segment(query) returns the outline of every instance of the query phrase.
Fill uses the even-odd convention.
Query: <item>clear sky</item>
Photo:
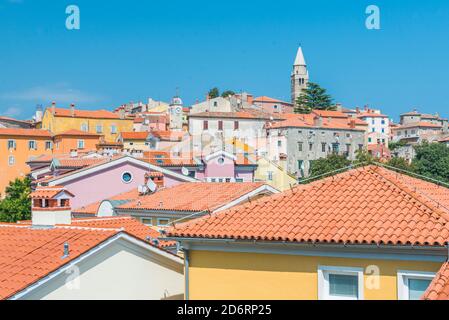
[[[289,100],[291,67],[298,45],[302,45],[312,81],[317,82],[329,90],[336,101],[350,107],[369,105],[380,109],[393,117],[416,106],[423,112],[436,112],[449,117],[449,0],[370,0],[296,0],[222,1],[172,0],[168,1],[118,0],[0,0],[0,114],[22,118],[31,117],[37,103],[47,106],[53,100],[66,108],[72,101],[81,108],[111,108],[130,101],[144,101],[149,97],[168,101],[176,92],[176,87],[187,105],[204,98],[209,88],[216,86],[221,89],[244,90],[251,93]],[[368,30],[365,26],[365,8],[372,3],[380,7],[381,13],[381,30]],[[69,31],[65,28],[66,8],[70,4],[79,5],[81,15],[81,29]]]

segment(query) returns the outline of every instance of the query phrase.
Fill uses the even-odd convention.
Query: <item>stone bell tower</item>
[[[299,47],[297,53],[293,67],[291,75],[291,100],[294,105],[296,100],[300,95],[302,90],[306,88],[309,81],[309,77],[307,67],[301,47]]]

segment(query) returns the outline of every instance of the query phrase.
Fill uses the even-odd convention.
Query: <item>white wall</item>
[[[184,294],[183,262],[176,263],[161,255],[150,252],[125,239],[119,239],[81,262],[77,266],[80,271],[79,275],[73,283],[78,283],[79,287],[71,288],[65,284],[71,273],[64,273],[52,279],[47,283],[26,295],[21,299],[77,300],[81,299],[94,300],[102,299],[111,300],[123,299],[158,300],[168,296]]]

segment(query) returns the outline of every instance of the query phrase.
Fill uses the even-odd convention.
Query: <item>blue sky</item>
[[[88,109],[101,108],[110,109],[125,102],[145,100],[150,97],[167,101],[175,94],[177,87],[187,105],[204,98],[208,89],[215,86],[236,91],[245,90],[256,95],[265,95],[288,100],[290,95],[290,73],[297,47],[301,42],[308,65],[311,79],[327,88],[334,98],[348,107],[368,105],[379,108],[393,117],[416,106],[423,112],[437,112],[449,117],[449,0],[420,1],[416,0],[344,0],[210,1],[74,0],[70,2],[58,0],[0,0],[0,114],[25,118],[31,116],[37,104],[48,105],[53,99],[61,106],[67,106],[73,101],[78,107]],[[79,5],[81,13],[81,30],[70,31],[65,28],[65,7],[71,4]],[[371,4],[379,5],[381,12],[381,30],[366,30],[365,25],[365,8]]]

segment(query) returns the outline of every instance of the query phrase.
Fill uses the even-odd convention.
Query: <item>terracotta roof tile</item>
[[[11,128],[0,128],[0,136],[21,136],[34,137],[38,137],[51,138],[52,134],[48,131],[47,130],[35,129],[12,128]]]
[[[173,187],[159,190],[156,193],[144,196],[135,201],[117,207],[121,209],[142,210],[161,210],[182,211],[191,212],[212,211],[254,190],[263,185],[263,183],[211,183],[195,182],[193,183],[183,183]]]
[[[0,274],[0,299],[5,299],[24,289],[48,274],[52,272],[116,234],[119,231],[115,229],[90,229],[75,227],[57,227],[50,229],[41,229],[18,225],[4,224],[0,224],[0,268],[2,271]],[[70,252],[69,256],[63,259],[63,247],[66,242],[69,244]]]
[[[120,135],[124,140],[146,140],[149,134],[149,132],[121,132]]]
[[[449,300],[449,263],[445,262],[440,269],[422,297],[423,300]]]
[[[33,198],[46,199],[50,199],[62,192],[65,192],[73,197],[74,195],[61,186],[48,186],[46,187],[37,187],[35,191],[30,194],[30,197]]]
[[[169,235],[177,237],[221,238],[300,242],[319,242],[387,244],[444,245],[449,241],[449,209],[445,206],[449,193],[447,188],[396,173],[378,166],[367,166],[305,185],[298,186],[292,190],[243,205],[210,217],[199,218],[170,230]],[[288,221],[290,225],[289,231],[282,229]]]

